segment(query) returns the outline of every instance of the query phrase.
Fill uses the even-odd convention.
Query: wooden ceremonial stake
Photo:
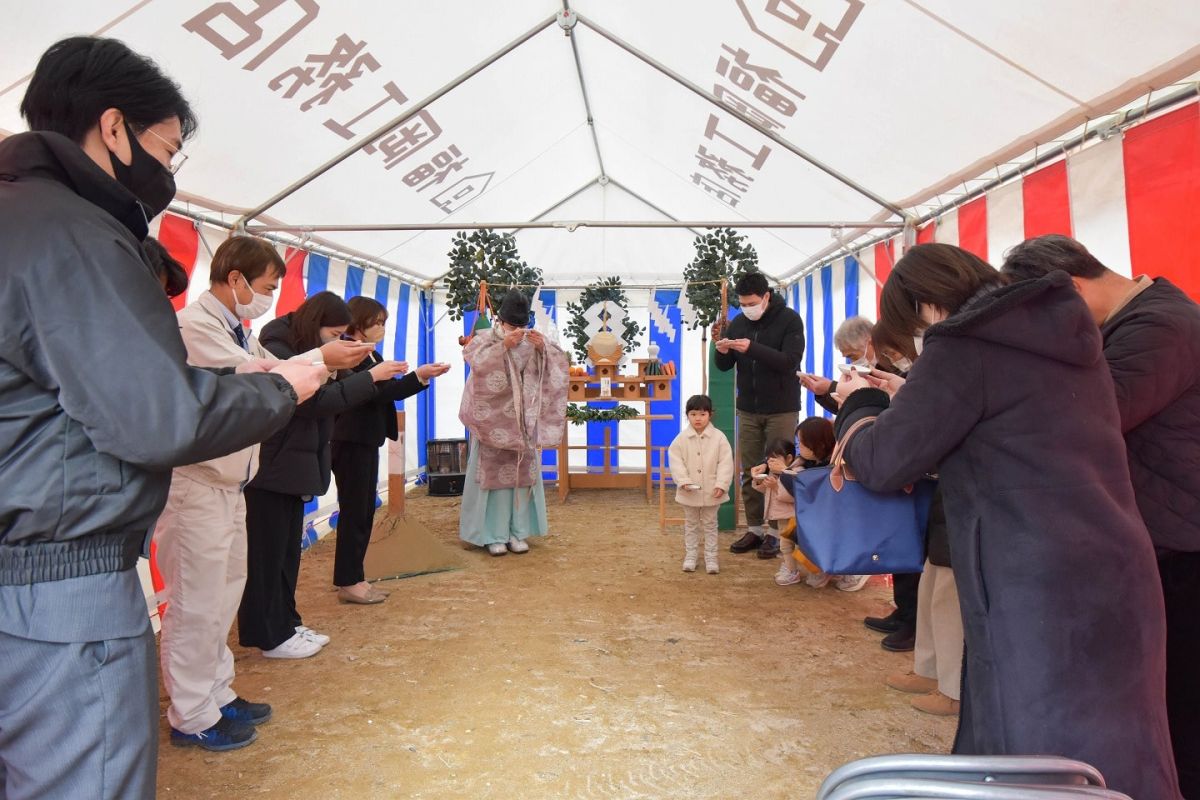
[[[396,411],[399,435],[397,441],[388,441],[388,510],[391,515],[398,516],[404,514],[406,488],[405,449],[405,411]]]

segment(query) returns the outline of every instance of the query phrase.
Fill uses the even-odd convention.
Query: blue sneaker
[[[237,722],[256,726],[265,723],[272,718],[272,710],[270,704],[249,702],[239,696],[219,710],[223,717]]]
[[[253,726],[222,717],[215,725],[204,731],[194,734],[185,734],[172,728],[170,734],[170,741],[172,745],[179,747],[197,746],[210,751],[225,751],[238,749],[250,745],[258,736]]]

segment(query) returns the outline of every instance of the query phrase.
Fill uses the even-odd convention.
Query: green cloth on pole
[[[728,438],[736,460],[738,451],[735,429],[736,418],[735,407],[735,370],[720,371],[715,364],[715,348],[710,340],[708,347],[708,384],[707,393],[712,401],[714,409],[713,424]],[[721,505],[718,512],[718,529],[723,530],[732,530],[736,529],[737,513],[734,486],[740,479],[740,472],[735,470],[733,481],[729,488],[729,500]]]

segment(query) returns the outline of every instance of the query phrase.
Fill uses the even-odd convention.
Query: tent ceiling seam
[[[517,176],[579,130],[584,124],[580,123],[568,131],[501,180],[491,185],[475,199],[482,198],[494,193],[502,186]],[[379,256],[385,256],[413,241],[423,235],[422,231],[384,250]],[[451,217],[468,206],[465,205],[446,216]]]
[[[982,181],[982,185],[950,202],[919,217],[916,224],[924,224],[991,192],[1043,164],[1067,156],[1067,151],[1075,147],[1082,148],[1086,141],[1095,138],[1104,138],[1114,135],[1114,131],[1099,127],[1089,128],[1085,126],[1084,132],[1076,137],[1066,139],[1057,147],[1041,153],[1036,160],[1009,162],[996,165],[996,177],[987,179],[971,179],[975,181]],[[1200,96],[1200,82],[1190,82],[1178,91],[1159,99],[1140,108],[1123,112],[1121,124],[1115,126],[1115,132],[1122,132],[1126,129],[1146,120],[1150,116],[1182,105]],[[851,241],[847,253],[856,253],[890,238],[895,234],[888,233],[860,241]],[[797,269],[811,271],[812,263],[806,263]],[[1001,166],[1014,168],[1004,174],[1000,170]]]
[[[1070,101],[1079,107],[1086,109],[1090,108],[1087,102],[1078,98],[1047,80],[964,31],[940,16],[925,8],[914,0],[903,0],[908,5],[970,44],[1053,92]]]
[[[697,188],[684,177],[656,158],[643,150],[633,143],[623,137],[607,126],[604,126],[609,133],[634,151],[662,169],[669,175],[675,178],[687,187],[688,191],[703,195],[703,190]],[[772,231],[768,230],[768,234],[790,249],[802,254],[802,250],[793,243],[780,237]],[[730,212],[742,217],[745,222],[749,222],[749,218],[734,208],[729,208]]]
[[[569,7],[569,0],[563,0],[563,25],[572,49],[573,57],[586,115],[586,119],[591,135],[601,178],[608,178],[598,139],[595,129],[594,118],[583,73],[578,45],[574,32],[574,28],[577,18]]]
[[[98,37],[101,36],[108,31],[145,6],[154,1],[152,0],[142,0],[133,6],[96,30],[90,35]],[[31,80],[33,73],[31,72],[19,78],[8,86],[0,90],[0,97],[2,97],[10,91],[26,83]]]
[[[717,97],[594,22],[589,18],[576,12],[579,21],[595,33],[675,82],[692,92],[808,163],[879,206],[904,219],[907,215],[904,209],[879,195],[811,155],[794,144],[756,122],[747,115],[722,103]]]
[[[671,220],[678,222],[679,219],[642,195],[615,178],[610,178],[610,183],[653,210],[661,214]],[[702,235],[699,230],[690,227],[686,229],[697,236]]]
[[[417,114],[436,101],[555,23],[556,14],[545,19],[422,100],[395,118],[362,137],[338,154],[248,212],[234,224],[243,228],[246,223],[301,189],[358,152],[364,147],[385,135]]]

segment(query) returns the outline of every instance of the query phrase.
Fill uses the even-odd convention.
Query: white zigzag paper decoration
[[[677,305],[681,312],[681,324],[686,325],[690,327],[696,320],[696,313],[694,308],[688,299],[686,287],[682,287],[680,291],[679,299]]]
[[[535,327],[544,333],[553,327],[553,321],[548,311],[542,298],[542,292],[540,289],[535,297],[533,305]]]
[[[649,317],[662,333],[663,332],[671,343],[675,342],[677,332],[664,308],[658,303],[656,299],[652,296],[649,303]]]
[[[582,316],[588,324],[585,329],[590,338],[607,329],[619,337],[624,331],[624,321],[626,317],[626,313],[618,304],[601,301],[594,304],[585,311]],[[606,314],[608,318],[606,323],[604,319]]]

